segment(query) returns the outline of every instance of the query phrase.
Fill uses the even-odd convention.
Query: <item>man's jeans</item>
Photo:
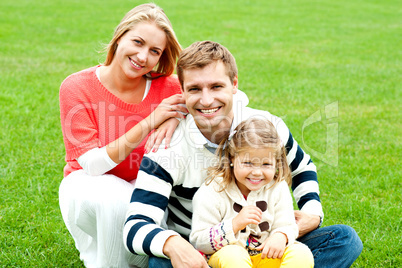
[[[363,248],[363,244],[354,229],[345,225],[333,225],[317,229],[298,239],[301,242],[305,244],[309,247],[313,254],[316,268],[326,268],[324,267],[337,268],[350,267],[360,254]],[[170,260],[162,258],[150,257],[149,262],[149,268],[172,268]]]
[[[343,268],[350,267],[360,254],[363,248],[363,244],[354,229],[345,225],[333,225],[314,230],[297,240],[307,245],[313,253],[315,263],[314,267],[321,268],[330,267]]]
[[[151,268],[173,268],[169,259],[155,257],[151,257],[149,258],[148,267]]]

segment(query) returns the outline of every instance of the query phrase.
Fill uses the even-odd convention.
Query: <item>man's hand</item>
[[[298,226],[299,232],[299,236],[297,237],[301,237],[310,232],[314,230],[319,226],[320,222],[320,218],[318,215],[314,215],[310,214],[300,211],[296,210],[294,212],[296,223]]]
[[[163,253],[170,258],[173,268],[207,268],[209,267],[206,261],[202,255],[196,250],[194,248],[188,241],[179,236],[170,236],[166,241],[163,249]]]

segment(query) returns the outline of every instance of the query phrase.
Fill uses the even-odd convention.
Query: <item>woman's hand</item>
[[[168,119],[173,117],[180,118],[185,118],[184,114],[187,114],[188,112],[184,105],[185,103],[184,97],[180,94],[175,94],[163,100],[151,114],[147,118],[148,122],[150,125],[151,129],[155,129],[159,127],[162,123]]]
[[[276,259],[277,258],[282,258],[282,257],[284,253],[287,242],[287,237],[284,233],[278,232],[272,235],[261,244],[260,246],[256,248],[258,250],[262,250],[261,257],[263,259],[267,257],[268,258]]]
[[[147,141],[145,147],[145,153],[146,153],[150,152],[154,147],[153,152],[156,152],[159,148],[159,147],[164,138],[165,140],[165,150],[169,147],[172,136],[179,123],[179,120],[175,118],[169,118],[164,122],[153,132],[152,132]]]
[[[247,225],[252,224],[258,225],[260,223],[262,215],[262,210],[255,206],[244,206],[239,213],[232,221],[233,230],[235,234],[240,231],[244,229]]]

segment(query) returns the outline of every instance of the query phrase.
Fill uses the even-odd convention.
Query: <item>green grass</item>
[[[267,110],[284,118],[296,139],[312,156],[318,168],[322,202],[326,213],[325,225],[341,223],[354,227],[364,243],[364,251],[352,267],[402,267],[402,227],[400,161],[402,154],[401,96],[402,20],[402,5],[398,0],[376,1],[285,0],[273,1],[155,1],[164,8],[172,22],[181,44],[185,47],[198,40],[208,39],[220,42],[230,49],[238,62],[240,87],[250,96],[250,106]],[[0,181],[2,186],[0,200],[0,265],[6,267],[82,267],[77,250],[63,223],[58,206],[58,187],[62,178],[64,151],[59,119],[58,90],[61,82],[67,75],[103,61],[104,56],[97,53],[111,37],[114,28],[126,12],[140,1],[107,1],[15,0],[0,2]],[[337,117],[325,118],[325,107],[334,103],[338,104]],[[306,127],[306,122],[318,111],[323,119]],[[332,144],[327,144],[327,127],[335,127],[337,135],[330,134]]]

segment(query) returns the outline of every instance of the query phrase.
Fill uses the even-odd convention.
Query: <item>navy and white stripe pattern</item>
[[[126,245],[129,251],[135,254],[142,254],[163,256],[161,248],[157,246],[163,243],[171,235],[175,235],[175,232],[164,231],[161,227],[164,216],[169,200],[169,196],[172,189],[173,181],[169,173],[162,167],[147,157],[144,157],[141,164],[139,177],[145,178],[141,180],[137,180],[135,189],[133,192],[130,205],[131,210],[126,222],[124,232],[124,236],[126,239]]]
[[[297,204],[298,208],[316,215],[323,217],[322,209],[319,196],[319,189],[316,168],[309,155],[305,153],[297,143],[289,131],[289,137],[285,147],[287,154],[287,159],[292,173],[292,185],[293,195]],[[307,204],[307,207],[303,207]]]
[[[185,122],[192,118],[190,116],[180,123],[172,139],[174,142],[175,135],[180,136],[182,140],[165,150],[159,150],[155,153],[150,153],[143,158],[127,215],[127,219],[124,229],[124,237],[127,249],[136,254],[164,257],[163,248],[165,242],[171,235],[180,235],[188,240],[191,229],[192,207],[192,199],[195,193],[206,178],[206,170],[199,167],[211,162],[216,157],[204,147],[195,146],[190,142],[194,139],[184,137],[184,133],[194,133],[194,129],[189,130],[189,126]],[[293,194],[299,208],[306,212],[323,217],[322,209],[319,197],[319,192],[316,169],[308,154],[304,153],[292,136],[288,128],[280,118],[273,116],[267,112],[263,112],[246,107],[242,111],[241,116],[235,116],[233,124],[235,125],[252,116],[263,116],[269,119],[275,126],[287,151],[287,159],[292,171],[293,182],[292,186]],[[168,211],[169,218],[165,224],[165,211]]]

